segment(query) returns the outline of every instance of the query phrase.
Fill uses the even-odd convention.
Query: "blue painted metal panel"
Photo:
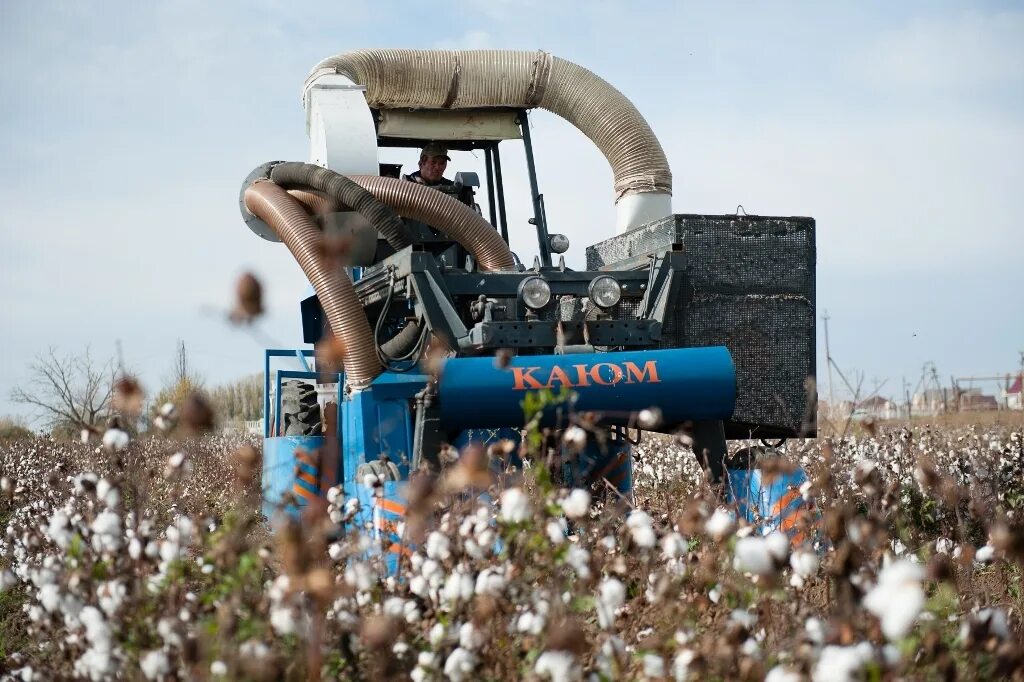
[[[300,462],[299,452],[312,453],[322,448],[325,440],[324,436],[291,436],[264,439],[261,484],[263,495],[263,513],[270,519],[278,508],[285,494],[292,491],[297,483],[297,472],[302,471],[313,474],[314,479],[318,477],[318,472],[305,462]],[[303,480],[301,486],[310,488],[313,494],[317,494],[315,486],[308,485],[308,480]],[[305,502],[300,495],[296,495],[299,506],[304,506]],[[297,514],[297,509],[288,510]]]
[[[810,512],[799,490],[800,486],[808,480],[805,472],[799,468],[790,473],[772,474],[770,478],[763,475],[759,468],[746,469],[727,469],[728,484],[726,494],[727,501],[736,505],[739,515],[751,523],[757,524],[763,534],[773,530],[780,530],[788,534],[794,544],[800,544],[811,539],[800,535],[797,522],[801,516]]]
[[[521,402],[528,390],[569,388],[578,394],[575,410],[601,412],[609,423],[627,424],[633,413],[654,406],[662,410],[663,426],[668,427],[690,420],[714,420],[728,418],[734,409],[736,394],[736,371],[730,355],[725,346],[631,352],[515,357],[506,368],[497,367],[492,357],[449,359],[442,368],[439,383],[442,425],[452,430],[501,424],[521,425],[525,422]]]

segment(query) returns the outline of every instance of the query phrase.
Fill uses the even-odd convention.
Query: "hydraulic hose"
[[[489,107],[542,108],[561,116],[590,138],[608,159],[614,173],[616,200],[632,194],[652,193],[671,195],[672,177],[665,153],[647,122],[630,101],[610,84],[583,67],[540,51],[472,50],[466,51],[434,50],[377,49],[347,52],[321,61],[307,79],[304,92],[322,75],[341,74],[366,88],[365,97],[369,106],[379,108],[401,108],[456,109]]]
[[[341,341],[345,349],[344,361],[347,380],[353,387],[364,388],[383,371],[377,352],[369,322],[351,281],[342,270],[328,266],[322,259],[323,239],[321,232],[299,202],[278,185],[270,181],[263,180],[252,183],[244,192],[245,208],[275,230],[297,261],[316,291],[334,336]]]
[[[396,252],[412,244],[413,240],[408,229],[392,209],[378,201],[370,192],[348,178],[328,169],[312,164],[296,162],[285,162],[272,167],[270,179],[285,189],[300,189],[309,188],[322,192],[328,197],[361,214],[374,227]]]
[[[380,349],[385,356],[396,359],[401,359],[410,354],[419,341],[422,330],[419,321],[411,321],[404,327],[390,340],[381,344]]]

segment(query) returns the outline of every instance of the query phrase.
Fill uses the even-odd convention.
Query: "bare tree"
[[[31,384],[27,387],[18,387],[13,390],[11,396],[12,401],[32,406],[38,411],[49,427],[66,426],[77,428],[97,429],[109,414],[115,379],[115,369],[112,359],[101,363],[94,361],[88,348],[83,355],[59,357],[52,346],[46,355],[38,355],[31,366]]]

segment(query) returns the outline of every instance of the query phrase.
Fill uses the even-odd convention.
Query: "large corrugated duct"
[[[275,230],[297,261],[316,291],[334,336],[343,343],[345,350],[344,362],[347,382],[355,388],[365,388],[383,371],[366,315],[351,281],[343,271],[324,262],[323,255],[324,249],[322,233],[298,201],[275,183],[265,180],[255,182],[244,191],[245,208]]]
[[[331,170],[311,164],[296,162],[284,162],[273,166],[270,177],[275,183],[286,188],[308,188],[321,192],[362,215],[397,252],[413,243],[409,230],[390,207],[374,198],[373,194],[352,180]]]
[[[546,109],[569,121],[591,139],[607,158],[613,170],[617,200],[636,194],[672,194],[671,172],[663,149],[647,122],[628,99],[607,82],[583,67],[540,51],[472,50],[468,51],[432,50],[376,49],[347,52],[324,60],[315,67],[306,81],[306,90],[324,74],[341,74],[366,88],[365,96],[369,106],[381,108],[407,107],[445,109],[500,107]]]
[[[365,189],[378,201],[403,216],[430,225],[458,242],[471,253],[482,271],[515,270],[515,261],[508,246],[497,231],[480,215],[461,202],[428,186],[395,178],[379,176],[351,176],[347,178]],[[322,205],[321,198],[301,196],[300,200],[312,211],[319,210]],[[280,179],[281,185],[291,189],[302,186],[289,183],[283,175],[278,175],[276,167],[270,176],[276,181]]]

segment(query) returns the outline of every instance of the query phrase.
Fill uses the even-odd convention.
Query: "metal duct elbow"
[[[413,240],[408,229],[390,207],[380,202],[369,192],[357,183],[333,171],[313,164],[294,162],[284,162],[274,166],[270,175],[271,180],[282,187],[289,189],[298,189],[309,188],[320,192],[359,213],[374,227],[396,252],[412,244]]]
[[[490,271],[515,269],[515,261],[508,246],[494,228],[482,217],[463,203],[430,187],[401,179],[379,176],[348,176],[351,180],[366,189],[378,201],[390,207],[398,214],[430,225],[458,242],[471,253],[481,269]]]
[[[614,173],[616,201],[620,206],[620,223],[662,217],[671,212],[672,178],[666,155],[646,120],[626,97],[604,80],[583,67],[543,52],[492,50],[402,50],[382,49],[353,51],[328,58],[317,65],[306,80],[305,93],[321,75],[340,74],[366,87],[365,98],[370,107],[389,108],[405,107],[447,109],[491,107],[542,108],[563,117],[591,139],[606,157]]]
[[[266,180],[253,183],[244,192],[245,208],[275,230],[295,258],[313,286],[322,305],[332,332],[344,345],[346,378],[349,384],[357,388],[367,387],[383,370],[377,354],[370,325],[351,281],[345,273],[326,264],[323,259],[323,239],[322,234],[300,203],[275,183]]]

